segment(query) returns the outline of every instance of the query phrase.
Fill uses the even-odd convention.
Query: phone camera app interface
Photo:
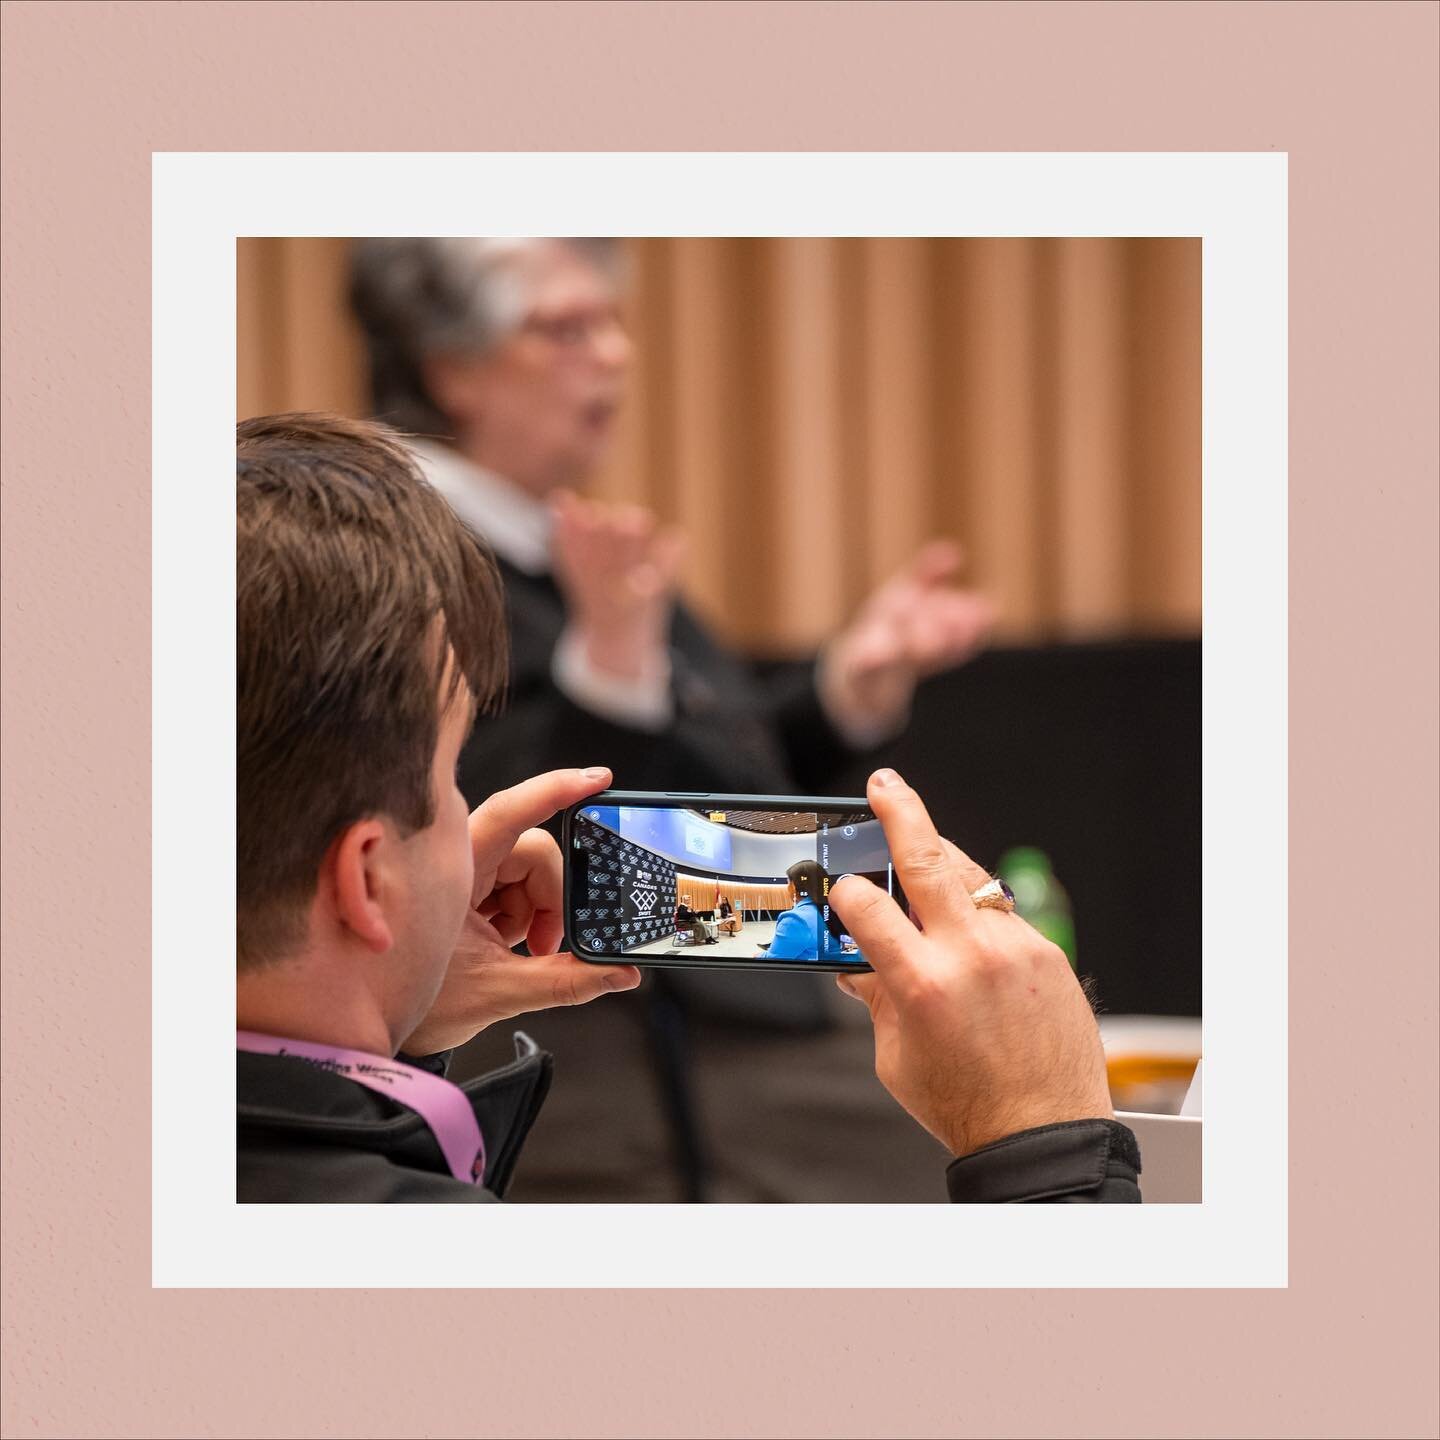
[[[842,875],[859,873],[891,894],[898,893],[882,826],[869,814],[593,805],[577,811],[572,833],[576,864],[572,919],[579,944],[594,954],[643,956],[688,951],[696,958],[842,963],[863,963],[863,957],[829,903],[830,888]]]

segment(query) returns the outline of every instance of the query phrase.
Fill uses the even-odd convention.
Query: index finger
[[[918,957],[923,938],[891,896],[863,876],[847,873],[831,887],[829,898],[833,909],[859,947],[861,956],[870,964],[876,975],[907,983],[920,968]],[[859,975],[845,978],[859,980]]]
[[[966,926],[973,918],[976,909],[969,893],[975,886],[969,883],[971,870],[984,875],[957,847],[942,839],[918,794],[895,771],[886,769],[872,774],[867,789],[868,800],[884,830],[897,876],[915,914],[927,932]]]
[[[559,811],[605,789],[611,781],[611,771],[606,767],[591,767],[586,769],[569,769],[547,772],[489,796],[469,817],[469,834],[478,867],[483,857],[497,861],[511,850],[523,832],[538,826]]]

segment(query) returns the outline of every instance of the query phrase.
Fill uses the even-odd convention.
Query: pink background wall
[[[4,367],[4,1427],[6,1435],[1419,1435],[1436,1433],[1435,739],[1437,7],[1433,5],[556,5],[12,4],[4,8]],[[1291,1280],[1288,1292],[153,1293],[149,1288],[149,393],[149,155],[163,149],[681,149],[1277,149],[1292,155]],[[884,1244],[857,1212],[856,1245]]]

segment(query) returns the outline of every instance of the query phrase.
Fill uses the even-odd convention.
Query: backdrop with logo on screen
[[[573,843],[586,853],[587,885],[578,897],[574,915],[581,943],[596,952],[625,950],[666,937],[673,932],[676,888],[674,862],[636,839],[619,833],[619,816],[617,807],[590,807],[576,815]],[[674,815],[673,811],[630,812],[634,814]]]

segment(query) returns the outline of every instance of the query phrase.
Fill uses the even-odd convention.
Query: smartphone
[[[845,971],[871,968],[829,903],[829,888],[845,874],[860,874],[888,892],[905,909],[881,825],[863,798],[608,790],[568,809],[562,820],[566,948],[587,962],[688,968]]]

